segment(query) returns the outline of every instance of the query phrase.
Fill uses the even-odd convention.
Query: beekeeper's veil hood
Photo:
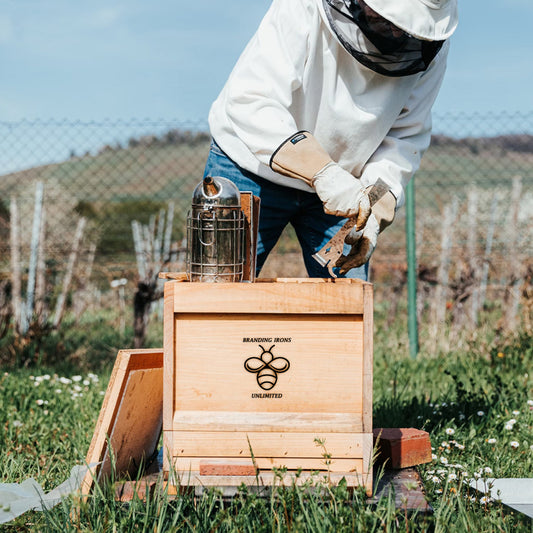
[[[442,46],[445,40],[452,35],[458,23],[457,0],[321,0],[330,26],[343,46],[359,61],[372,70],[388,76],[406,76],[426,70]]]

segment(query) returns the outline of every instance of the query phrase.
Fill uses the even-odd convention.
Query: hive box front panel
[[[371,285],[360,282],[338,282],[286,280],[249,284],[212,284],[167,282],[165,289],[165,355],[164,418],[165,468],[186,472],[199,472],[201,461],[252,458],[258,469],[287,468],[345,473],[357,480],[356,485],[368,474],[372,442],[371,405]]]

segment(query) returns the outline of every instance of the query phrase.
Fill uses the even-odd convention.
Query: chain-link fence
[[[183,268],[180,257],[192,190],[201,178],[210,140],[206,122],[147,120],[86,122],[52,121],[0,122],[0,281],[12,279],[13,269],[20,268],[23,294],[33,258],[41,267],[41,291],[51,299],[64,281],[75,248],[75,264],[72,268],[72,289],[90,284],[99,295],[113,280],[125,278],[134,282],[140,270],[134,246],[134,232],[147,237],[152,260],[161,260],[164,239],[171,243],[175,263],[168,268]],[[446,286],[440,298],[461,299],[475,280],[495,294],[526,279],[531,268],[533,219],[533,112],[517,114],[453,115],[434,116],[434,139],[416,176],[417,249],[421,283]],[[406,265],[404,227],[405,211],[401,209],[394,224],[382,236],[373,260],[372,277],[386,290],[400,291],[404,284]],[[265,269],[265,276],[305,276],[295,239],[288,231]],[[35,194],[39,183],[43,183],[42,225],[35,225]],[[13,261],[14,246],[19,256]]]

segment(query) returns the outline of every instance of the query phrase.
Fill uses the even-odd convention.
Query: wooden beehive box
[[[288,474],[302,470],[301,481],[310,472],[321,471],[334,481],[345,477],[350,487],[362,484],[371,490],[372,416],[372,362],[373,316],[372,285],[358,280],[278,279],[258,280],[254,283],[192,283],[185,281],[165,282],[163,419],[164,471],[177,473],[184,485],[238,485],[245,480],[238,475],[228,476],[222,481],[219,477],[200,474],[201,466],[211,462],[228,465],[240,465],[245,458],[257,468],[262,480],[271,480],[273,466]]]

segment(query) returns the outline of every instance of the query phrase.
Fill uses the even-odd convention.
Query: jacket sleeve
[[[404,188],[420,166],[421,158],[429,146],[431,135],[431,109],[441,86],[446,67],[446,61],[449,45],[448,41],[443,47],[430,68],[421,75],[401,112],[380,145],[366,163],[361,174],[361,179],[365,185],[373,184],[381,177],[390,187],[397,200],[397,208],[405,202]]]
[[[291,113],[292,95],[302,84],[304,68],[308,52],[309,26],[317,10],[315,3],[303,0],[274,0],[257,31],[237,62],[226,84],[226,103],[225,112],[233,130],[260,162],[268,165],[271,156],[281,143],[297,131],[297,126]]]

